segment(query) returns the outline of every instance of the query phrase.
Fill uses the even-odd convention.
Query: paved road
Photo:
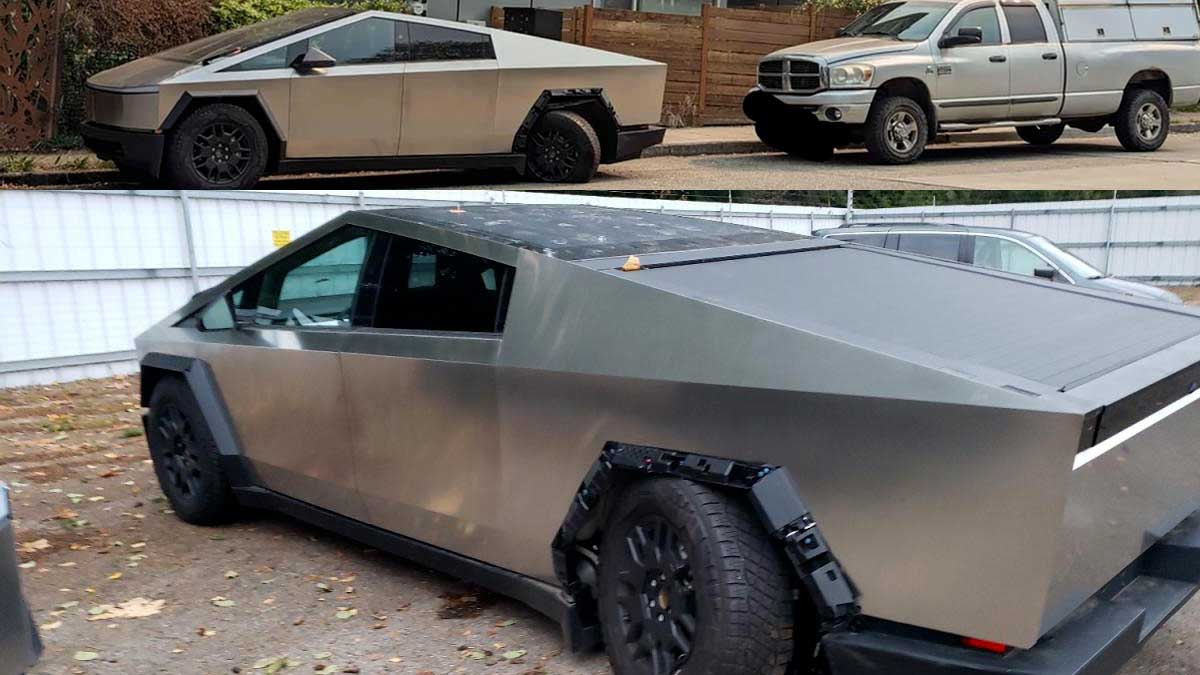
[[[601,167],[601,173],[590,183],[565,187],[591,190],[702,189],[906,189],[933,188],[985,189],[1194,189],[1200,185],[1200,133],[1173,134],[1162,149],[1153,153],[1125,153],[1111,134],[1101,133],[1065,139],[1048,148],[1036,148],[1019,141],[934,145],[918,163],[899,167],[871,165],[862,149],[841,151],[828,163],[805,162],[780,153],[655,157]],[[423,188],[560,189],[564,187],[527,181],[512,171],[421,171],[410,172],[270,177],[258,185],[266,189],[416,189]],[[72,185],[76,188],[142,188],[134,183],[106,182]]]
[[[604,166],[595,181],[580,187],[598,190],[641,189],[904,189],[923,188],[1030,189],[1050,187],[1061,189],[1193,189],[1200,186],[1200,134],[1178,134],[1171,137],[1163,148],[1153,153],[1125,153],[1110,133],[1067,140],[1046,148],[1035,148],[1020,142],[933,146],[918,164],[895,167],[868,164],[865,152],[858,150],[839,152],[830,163],[811,163],[775,153],[765,154],[651,158]],[[286,188],[344,187],[353,189],[470,186],[516,189],[547,189],[545,184],[525,182],[515,174],[491,172],[421,172],[417,173],[344,177],[280,178],[264,181],[261,187]]]

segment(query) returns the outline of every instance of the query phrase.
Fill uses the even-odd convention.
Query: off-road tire
[[[193,189],[242,189],[252,187],[264,173],[268,162],[269,146],[265,131],[252,114],[244,108],[233,104],[217,103],[203,106],[187,115],[171,132],[167,140],[164,161],[165,176],[174,187]],[[231,163],[239,166],[236,171],[230,170],[227,175],[216,176],[202,172],[193,159],[199,144],[211,144],[212,133],[228,134],[230,144],[236,143],[236,150],[230,151],[227,156],[232,157]]]
[[[924,150],[928,141],[928,119],[922,107],[914,100],[901,96],[892,96],[876,101],[871,107],[865,127],[863,140],[870,158],[877,163],[894,165],[911,163],[920,157]],[[896,144],[889,142],[889,126],[897,115],[910,117],[913,125],[914,137],[908,149],[897,149]]]
[[[594,128],[579,113],[563,110],[555,110],[547,113],[540,118],[530,133],[526,152],[527,156],[526,169],[529,174],[541,181],[581,183],[591,180],[598,170],[602,152],[600,142]]]
[[[602,631],[609,659],[617,675],[670,675],[679,665],[687,675],[784,675],[793,656],[793,587],[785,558],[770,542],[757,517],[742,499],[701,484],[677,478],[655,478],[631,482],[615,499],[603,532],[598,573],[598,601]],[[631,542],[646,532],[646,523],[663,523],[673,535],[661,538],[668,543],[659,550],[685,551],[660,558],[662,571],[682,560],[687,564],[692,598],[694,628],[685,660],[655,670],[649,660],[637,660],[627,639],[629,607],[647,608],[652,622],[656,612],[667,613],[650,605],[637,593],[638,579],[646,575],[632,561]],[[664,576],[678,584],[678,568]],[[672,613],[665,625],[674,626],[679,619]],[[667,596],[674,597],[676,585]]]
[[[1112,122],[1118,139],[1125,150],[1143,152],[1157,150],[1164,142],[1169,132],[1170,116],[1169,108],[1160,94],[1150,89],[1133,89],[1126,91],[1120,107]],[[1156,110],[1159,117],[1159,131],[1151,137],[1144,136],[1139,119],[1145,106],[1149,106]]]
[[[819,162],[827,161],[832,158],[835,152],[835,146],[831,138],[820,137],[810,137],[796,144],[787,152],[791,155],[808,161]]]
[[[777,122],[770,122],[763,120],[755,122],[755,132],[760,141],[771,149],[782,152],[789,152],[789,149],[795,144],[792,136],[787,134],[787,129]]]
[[[1065,128],[1065,123],[1060,123],[1053,125],[1023,126],[1016,127],[1016,132],[1021,139],[1030,144],[1040,146],[1050,145],[1060,138]]]
[[[227,522],[235,516],[236,502],[228,481],[221,468],[217,446],[201,409],[190,389],[181,377],[164,377],[157,383],[151,396],[147,424],[147,439],[153,464],[160,486],[177,516],[186,522],[198,525],[212,525]],[[183,465],[193,472],[191,484],[175,479]],[[177,429],[192,440],[181,444],[168,433]],[[178,452],[187,452],[186,460],[178,458]]]

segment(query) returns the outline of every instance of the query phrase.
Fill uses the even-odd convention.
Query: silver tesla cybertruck
[[[515,597],[561,622],[570,648],[605,645],[617,674],[760,675],[822,667],[833,673],[1112,673],[1198,589],[1200,570],[1200,315],[1184,307],[1066,287],[893,251],[703,220],[583,207],[471,206],[348,212],[201,294],[138,338],[150,455],[172,508],[187,522],[212,524],[233,517],[239,505],[276,509]]]

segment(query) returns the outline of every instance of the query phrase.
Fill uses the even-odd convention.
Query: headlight
[[[834,87],[849,87],[869,85],[873,76],[874,70],[873,66],[862,64],[848,64],[835,66],[830,69],[830,85]]]

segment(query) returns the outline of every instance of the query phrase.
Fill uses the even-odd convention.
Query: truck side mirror
[[[1050,280],[1055,280],[1056,276],[1056,270],[1052,268],[1038,268],[1034,270],[1034,276],[1040,278]]]
[[[981,28],[977,27],[962,27],[958,29],[957,34],[944,36],[939,40],[938,45],[941,48],[946,48],[965,45],[978,44],[982,43],[983,39],[983,32]]]
[[[297,57],[291,64],[294,69],[301,72],[305,72],[320,68],[327,68],[336,65],[336,61],[333,57],[316,47],[309,47],[305,52]]]

